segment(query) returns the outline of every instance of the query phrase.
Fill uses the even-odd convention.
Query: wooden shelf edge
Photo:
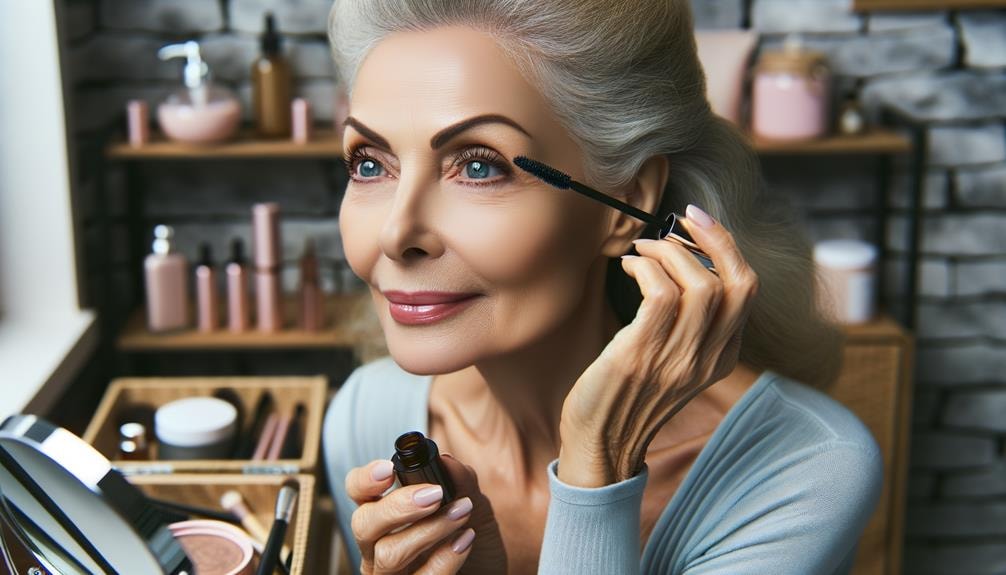
[[[182,160],[261,158],[342,158],[342,139],[332,130],[316,129],[312,135],[312,139],[304,144],[298,144],[288,139],[272,140],[257,139],[249,131],[243,131],[232,140],[218,144],[200,145],[170,141],[159,135],[153,138],[151,142],[140,147],[134,147],[123,141],[117,141],[110,144],[105,151],[107,158],[115,160]]]
[[[749,134],[749,140],[755,151],[762,155],[786,154],[791,155],[863,154],[872,154],[879,153],[900,154],[909,152],[912,144],[909,138],[895,132],[882,129],[875,129],[863,134],[846,136],[842,135],[835,135],[817,139],[798,141],[777,141],[762,139]]]
[[[240,333],[230,333],[222,323],[219,331],[201,332],[193,328],[167,333],[154,333],[147,330],[145,311],[141,308],[131,314],[117,340],[116,345],[120,351],[133,352],[235,350],[258,350],[354,348],[366,345],[375,338],[381,337],[380,327],[373,312],[369,292],[359,292],[348,294],[326,295],[326,328],[317,332],[310,332],[289,328],[273,333],[264,333],[253,329]],[[284,303],[284,326],[296,325],[296,301],[288,298]]]

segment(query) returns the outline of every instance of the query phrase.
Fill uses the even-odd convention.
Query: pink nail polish
[[[371,478],[375,481],[383,481],[389,478],[393,472],[393,466],[391,461],[385,460],[374,465],[371,471]]]
[[[471,545],[474,539],[475,534],[473,529],[469,528],[456,539],[452,545],[452,550],[458,554],[464,553]]]
[[[693,221],[701,227],[706,228],[711,227],[716,222],[710,215],[693,204],[689,204],[686,208],[686,216],[688,219]]]
[[[443,497],[443,488],[438,485],[426,488],[425,488],[417,492],[413,495],[413,502],[420,507],[428,507],[441,501]]]
[[[466,497],[453,503],[447,513],[448,518],[452,520],[457,520],[469,514],[473,508],[473,504],[470,498]]]

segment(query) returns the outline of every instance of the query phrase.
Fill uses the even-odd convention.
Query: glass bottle
[[[420,431],[411,431],[399,436],[395,443],[395,454],[391,457],[397,478],[402,486],[424,483],[437,484],[443,488],[443,497],[442,502],[446,503],[454,499],[455,489],[440,457],[438,447],[434,441],[426,437]]]

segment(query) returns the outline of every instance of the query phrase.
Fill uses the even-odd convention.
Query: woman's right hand
[[[352,532],[361,552],[361,571],[362,575],[402,573],[449,574],[459,573],[472,551],[475,532],[469,525],[475,501],[485,508],[478,515],[488,515],[492,524],[483,530],[484,521],[478,521],[481,538],[498,540],[505,573],[505,553],[487,500],[478,490],[473,470],[447,455],[441,457],[458,493],[454,501],[441,505],[442,491],[439,485],[421,484],[400,487],[382,496],[396,481],[390,460],[375,460],[364,466],[353,468],[346,476],[345,485],[347,494],[358,506],[351,518]],[[483,541],[479,547],[481,552],[489,541]]]

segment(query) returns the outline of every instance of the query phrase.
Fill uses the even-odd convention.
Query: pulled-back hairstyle
[[[385,36],[396,31],[420,31],[446,26],[467,26],[489,34],[530,84],[536,87],[585,154],[583,166],[589,184],[608,191],[625,189],[648,158],[662,154],[669,158],[670,174],[658,213],[665,214],[694,202],[715,217],[734,235],[742,254],[760,278],[759,291],[744,331],[739,359],[757,368],[771,370],[811,385],[825,386],[836,378],[841,362],[841,333],[816,307],[816,284],[810,243],[800,229],[789,201],[766,192],[757,158],[743,135],[729,122],[713,114],[705,95],[705,76],[698,60],[689,1],[677,0],[336,0],[330,14],[329,35],[337,71],[350,93],[359,66],[372,48]],[[641,300],[638,288],[614,258],[608,265],[606,293],[623,323],[630,322]]]

